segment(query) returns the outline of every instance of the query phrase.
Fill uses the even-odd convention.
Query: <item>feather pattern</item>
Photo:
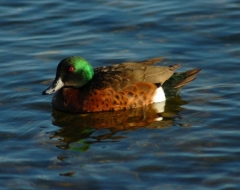
[[[164,59],[160,56],[159,58],[155,58],[139,62],[126,62],[121,64],[117,64],[110,66],[105,66],[94,69],[95,74],[92,80],[93,82],[90,81],[89,85],[93,88],[102,89],[106,88],[110,86],[115,90],[120,90],[124,89],[127,85],[134,84],[138,82],[147,82],[161,85],[172,76],[175,70],[181,66],[178,64],[170,66],[151,66]]]

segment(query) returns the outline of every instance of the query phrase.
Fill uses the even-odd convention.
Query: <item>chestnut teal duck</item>
[[[52,100],[52,105],[55,109],[66,112],[73,113],[95,112],[110,111],[124,110],[141,107],[154,103],[166,101],[166,99],[177,95],[182,87],[194,80],[201,69],[197,68],[187,71],[178,73],[174,71],[179,68],[181,64],[176,64],[169,66],[155,66],[154,64],[163,60],[163,57],[154,58],[138,62],[125,62],[120,64],[116,64],[108,66],[99,67],[94,69],[83,57],[73,56],[62,60],[58,65],[55,79],[50,87],[41,93],[44,95],[56,93]]]

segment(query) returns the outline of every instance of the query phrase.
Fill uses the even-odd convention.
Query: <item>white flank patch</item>
[[[166,103],[164,100],[163,102],[157,103],[155,103],[152,105],[153,107],[156,111],[156,113],[163,113],[165,109],[165,103]],[[159,117],[158,120],[161,120],[162,117]]]
[[[158,87],[160,88],[157,88],[153,97],[153,101],[152,99],[153,103],[162,102],[166,100],[165,94],[162,87]]]

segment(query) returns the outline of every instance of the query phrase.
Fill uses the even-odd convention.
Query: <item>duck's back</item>
[[[154,66],[152,65],[164,59],[162,58],[155,58],[140,62],[126,62],[121,64],[117,64],[109,66],[105,66],[94,69],[95,74],[90,84],[97,89],[103,89],[111,86],[115,90],[122,90],[129,85],[134,84],[140,82],[152,83],[157,86],[161,86],[167,80],[171,77],[176,69],[181,66],[178,64],[170,66]]]

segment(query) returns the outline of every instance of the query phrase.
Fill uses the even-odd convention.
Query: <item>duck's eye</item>
[[[71,66],[69,68],[69,72],[73,72],[75,68]]]

